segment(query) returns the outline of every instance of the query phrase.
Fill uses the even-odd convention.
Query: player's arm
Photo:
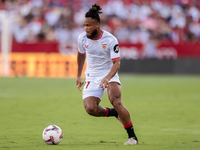
[[[100,86],[103,87],[104,90],[106,88],[108,84],[110,79],[115,75],[120,68],[120,58],[119,58],[117,59],[112,60],[113,64],[110,71],[104,78],[101,82]]]
[[[85,52],[84,54],[81,54],[79,51],[77,54],[77,66],[78,64],[77,77],[76,84],[78,89],[81,91],[80,87],[82,86],[84,82],[82,82],[82,80],[81,76],[84,64],[86,56]]]

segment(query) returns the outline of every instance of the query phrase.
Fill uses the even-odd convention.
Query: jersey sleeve
[[[119,59],[120,58],[120,54],[119,45],[117,40],[114,36],[113,38],[110,45],[110,52],[111,60]]]
[[[83,46],[84,45],[83,40],[83,38],[81,34],[78,38],[78,49],[79,53],[84,54],[85,54],[86,51],[85,50]]]

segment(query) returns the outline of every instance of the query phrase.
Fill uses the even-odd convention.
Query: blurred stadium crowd
[[[48,41],[52,42],[57,41],[60,43],[75,43],[79,34],[84,31],[83,24],[84,15],[93,4],[96,3],[102,6],[103,12],[101,15],[101,27],[115,35],[121,43],[146,43],[150,38],[165,42],[172,42],[176,44],[184,42],[193,42],[195,43],[200,42],[200,5],[199,0],[2,0],[0,6],[0,23],[1,21],[1,14],[7,12],[12,22],[13,39],[18,42],[27,42]]]

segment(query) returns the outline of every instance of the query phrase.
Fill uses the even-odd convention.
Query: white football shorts
[[[97,97],[101,100],[104,94],[105,91],[107,94],[107,89],[106,87],[103,91],[102,87],[99,86],[101,82],[102,79],[96,78],[90,81],[86,80],[83,91],[82,96],[83,100],[88,97],[92,96],[93,97]],[[118,75],[115,75],[114,77],[110,79],[109,83],[112,82],[116,82],[120,84],[121,85]]]

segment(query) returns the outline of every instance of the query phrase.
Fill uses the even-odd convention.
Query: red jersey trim
[[[120,57],[115,57],[117,58],[110,59],[113,60],[120,59]]]
[[[86,53],[82,53],[78,51],[81,55],[84,55]]]
[[[99,40],[103,35],[104,31],[102,29],[102,32],[99,38],[95,39],[90,39],[93,40]]]

